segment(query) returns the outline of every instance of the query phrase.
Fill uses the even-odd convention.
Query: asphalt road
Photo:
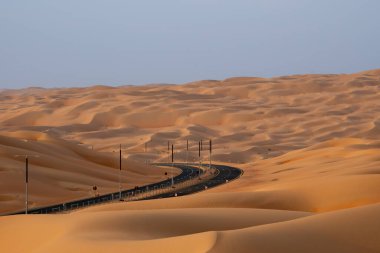
[[[216,177],[206,181],[201,181],[197,184],[177,190],[174,187],[173,191],[166,193],[145,198],[140,200],[174,197],[175,196],[182,196],[191,194],[217,186],[238,178],[242,175],[242,170],[233,167],[222,165],[213,165],[211,166],[217,170]],[[48,206],[29,209],[27,213],[34,214],[44,214],[64,212],[98,204],[120,200],[119,192],[116,192],[95,197],[77,200],[69,202]],[[202,171],[196,167],[199,164],[173,164],[173,166],[182,170],[182,173],[173,178],[174,183],[176,184],[199,177],[200,172],[202,176]],[[121,194],[123,198],[147,191],[171,186],[171,178],[168,178],[167,180],[122,191]],[[158,166],[172,166],[172,164],[167,164],[162,163],[154,165]],[[12,213],[9,215],[23,214],[24,210],[18,212]]]
[[[157,195],[150,197],[144,199],[147,199],[167,198],[169,197],[182,196],[191,194],[212,188],[222,184],[224,184],[238,178],[242,175],[242,170],[233,167],[222,165],[212,165],[212,169],[213,168],[217,170],[216,176],[209,180],[205,181],[201,181],[197,184],[184,188],[168,193]],[[183,165],[179,165],[180,167],[185,166]],[[192,167],[191,165],[187,167]]]

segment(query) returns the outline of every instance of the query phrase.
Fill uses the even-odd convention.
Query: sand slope
[[[69,142],[45,133],[38,134],[34,132],[19,132],[13,137],[0,136],[0,159],[1,163],[0,172],[1,177],[0,188],[0,213],[24,209],[25,158],[19,155],[29,155],[29,192],[30,196],[29,203],[30,208],[76,199],[91,197],[96,194],[104,194],[110,192],[115,192],[119,190],[119,152],[114,153],[96,152],[84,146]],[[137,186],[166,179],[164,170],[130,159],[123,159],[121,176],[123,189]],[[95,193],[92,188],[95,185],[99,188]],[[20,139],[16,136],[21,136],[29,139]],[[176,169],[173,173],[179,173]]]
[[[182,85],[158,85],[113,87],[101,86],[67,89],[44,89],[36,88],[0,91],[0,212],[23,208],[23,160],[13,155],[27,153],[40,155],[38,159],[31,158],[31,205],[37,205],[92,195],[91,186],[96,183],[103,192],[116,191],[118,187],[117,155],[113,152],[122,143],[124,158],[123,186],[128,187],[164,179],[164,171],[144,164],[148,161],[168,161],[167,140],[175,144],[175,161],[184,161],[186,140],[190,140],[190,161],[197,160],[198,141],[212,139],[214,144],[213,161],[243,168],[244,174],[239,180],[195,195],[171,199],[103,205],[64,215],[0,217],[0,250],[7,252],[269,252],[380,252],[380,149],[380,70],[374,70],[348,75],[302,75],[271,78],[242,77],[223,80],[200,81]],[[201,159],[208,162],[208,152],[204,151]],[[148,141],[148,152],[143,151]]]
[[[213,248],[208,252],[233,252],[236,250],[239,252],[354,252],[379,252],[380,246],[379,236],[380,232],[380,225],[379,218],[380,204],[372,206],[368,206],[318,215],[286,222],[273,224],[234,231],[220,232]]]
[[[270,210],[244,209],[216,209],[199,208],[197,209],[132,211],[128,212],[113,211],[81,212],[68,215],[42,216],[36,216],[29,218],[24,216],[0,218],[0,233],[9,232],[1,240],[2,248],[8,252],[23,252],[31,246],[28,242],[17,249],[13,246],[14,241],[12,234],[17,232],[24,222],[31,222],[27,230],[22,232],[19,236],[29,235],[31,240],[38,250],[37,252],[63,252],[67,250],[75,252],[78,247],[83,247],[87,250],[98,252],[105,252],[107,248],[116,249],[121,246],[144,252],[148,252],[158,246],[163,247],[157,252],[164,252],[170,249],[181,250],[181,241],[192,241],[196,244],[183,252],[194,252],[194,249],[205,251],[214,244],[215,234],[206,231],[218,231],[250,227],[290,220],[309,215],[308,213]]]
[[[102,211],[82,212],[65,215],[45,215],[29,217],[21,216],[0,218],[1,248],[7,252],[25,252],[31,249],[35,252],[107,252],[116,250],[130,252],[281,252],[378,252],[380,245],[378,238],[380,231],[379,215],[380,204],[367,206],[315,215],[299,212],[252,209],[239,209],[201,208],[134,211]],[[22,238],[23,244],[17,244],[18,238]],[[15,239],[15,233],[20,236]]]

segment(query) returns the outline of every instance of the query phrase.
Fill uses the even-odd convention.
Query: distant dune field
[[[4,90],[0,92],[0,213],[23,209],[24,202],[24,160],[16,155],[27,154],[40,155],[30,158],[30,195],[31,207],[93,196],[92,185],[98,185],[100,193],[118,191],[118,144],[123,146],[123,187],[128,188],[166,179],[165,169],[149,166],[150,161],[168,161],[167,140],[175,145],[175,161],[185,161],[186,140],[190,140],[190,160],[198,159],[197,146],[199,140],[213,140],[213,159],[214,163],[229,164],[244,170],[244,175],[234,182],[197,194],[179,198],[104,205],[58,215],[0,216],[0,252],[7,252],[263,252],[267,253],[278,252],[380,252],[380,69],[353,74],[327,75],[302,75],[271,78],[246,77],[201,81],[180,85],[160,85],[51,89],[33,88],[18,90]],[[202,159],[208,160],[208,152],[203,150]]]

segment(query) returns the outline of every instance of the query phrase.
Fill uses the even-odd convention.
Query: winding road
[[[244,173],[240,169],[229,166],[212,164],[211,167],[214,172],[211,178],[194,183],[188,186],[183,186],[177,189],[177,188],[170,189],[171,183],[171,178],[155,183],[122,191],[121,194],[122,199],[144,192],[150,192],[151,193],[160,189],[169,189],[165,193],[151,194],[151,196],[139,198],[138,200],[165,198],[188,195],[218,186],[219,185],[227,183],[240,177]],[[65,212],[89,206],[110,202],[119,201],[120,199],[120,192],[116,192],[95,197],[77,200],[69,202],[48,206],[29,209],[29,214],[44,214]],[[173,178],[174,185],[178,185],[196,179],[201,175],[202,176],[209,165],[199,168],[199,164],[184,164],[180,163],[170,164],[161,163],[153,165],[160,166],[173,166],[180,169],[182,173]],[[19,212],[11,213],[11,215],[20,214],[24,214],[24,210]]]

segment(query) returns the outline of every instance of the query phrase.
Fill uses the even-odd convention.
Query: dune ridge
[[[39,154],[39,159],[31,159],[31,206],[91,196],[93,184],[98,185],[101,192],[118,191],[118,171],[117,152],[119,143],[123,148],[123,188],[165,179],[165,168],[159,169],[148,164],[153,161],[168,162],[167,140],[175,145],[175,161],[185,161],[186,139],[190,142],[189,161],[198,161],[198,141],[212,139],[214,144],[212,159],[214,163],[227,164],[243,169],[245,173],[240,179],[195,195],[178,198],[101,205],[63,215],[19,216],[0,217],[0,249],[5,252],[104,252],[115,251],[148,252],[358,252],[380,252],[380,219],[380,70],[371,70],[353,74],[298,75],[269,78],[249,77],[236,77],[223,80],[204,80],[181,85],[158,85],[109,87],[100,85],[86,88],[2,90],[0,94],[0,212],[21,209],[23,205],[23,158],[14,156],[20,154]],[[209,158],[206,144],[201,160],[207,163]],[[25,238],[21,244],[16,240]]]

